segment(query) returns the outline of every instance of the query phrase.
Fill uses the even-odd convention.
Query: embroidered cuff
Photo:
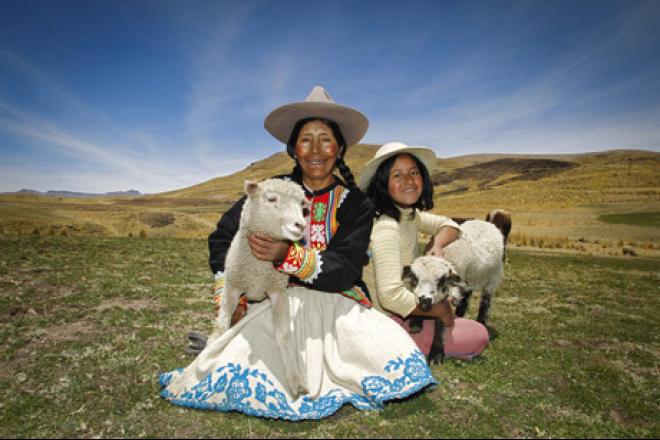
[[[344,296],[354,300],[366,307],[370,309],[373,305],[372,303],[366,294],[359,286],[355,285],[350,289],[338,292]]]
[[[212,289],[213,297],[214,305],[215,303],[216,312],[218,312],[221,304],[221,297],[224,291],[225,281],[224,273],[219,271],[213,277],[214,280]],[[247,309],[248,305],[247,299],[243,294],[240,299],[237,307],[242,307]]]
[[[223,273],[219,271],[213,276],[213,280],[212,293],[218,295],[219,295],[224,291],[224,287],[225,283],[224,273]]]
[[[218,312],[220,308],[221,304],[221,293],[217,293],[219,294],[214,295],[213,299],[215,306],[216,312]],[[242,295],[237,306],[237,307],[241,307],[247,309],[248,307],[248,302],[247,298],[243,295]]]
[[[282,264],[275,267],[278,271],[286,273],[295,277],[304,282],[310,283],[314,281],[321,272],[322,261],[320,254],[317,250],[306,248],[297,242],[293,242],[289,247],[286,257]]]

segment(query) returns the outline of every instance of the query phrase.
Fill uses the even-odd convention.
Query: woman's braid
[[[353,175],[349,167],[344,161],[343,157],[338,157],[336,162],[336,166],[340,173],[348,188],[355,188],[356,186],[355,180]]]

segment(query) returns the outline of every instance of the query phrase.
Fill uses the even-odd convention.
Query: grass
[[[660,226],[660,212],[633,212],[635,213],[615,214],[608,214],[599,216],[599,220],[606,223],[615,224],[624,224],[633,225],[652,226],[656,227]]]
[[[208,332],[212,312],[205,240],[38,236],[0,236],[0,437],[251,437],[268,438],[384,437],[633,437],[656,438],[660,435],[660,329],[659,260],[590,257],[585,255],[540,254],[510,250],[505,279],[493,302],[490,326],[495,337],[482,356],[471,362],[449,361],[433,370],[441,385],[406,401],[390,403],[381,412],[360,412],[348,406],[324,421],[293,423],[252,418],[236,413],[225,414],[177,408],[158,397],[157,373],[184,366],[191,361],[184,353],[186,332],[192,328]],[[474,300],[469,315],[476,315],[477,305]]]

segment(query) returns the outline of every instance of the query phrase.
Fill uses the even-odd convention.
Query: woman
[[[308,393],[297,397],[284,385],[286,368],[274,338],[269,300],[250,305],[246,315],[220,337],[211,341],[188,368],[161,375],[162,395],[175,404],[196,408],[243,412],[252,415],[293,420],[321,418],[332,414],[347,402],[361,409],[380,409],[386,400],[406,397],[435,382],[420,351],[402,328],[374,309],[362,286],[361,275],[373,223],[371,204],[363,193],[356,187],[350,169],[342,162],[347,146],[357,143],[366,131],[369,122],[360,112],[334,102],[322,87],[316,86],[305,101],[278,107],[265,120],[265,128],[278,139],[287,143],[287,152],[297,162],[293,172],[285,177],[299,183],[305,189],[311,205],[305,238],[299,242],[274,241],[268,237],[255,235],[250,238],[250,247],[255,257],[273,263],[275,269],[290,274],[290,286],[287,290],[293,333],[298,359],[297,370],[302,372]],[[221,279],[227,249],[237,229],[243,201],[239,201],[219,222],[218,230],[209,237],[210,264],[217,278]],[[337,167],[344,180],[333,174]]]
[[[403,320],[410,316],[440,319],[449,330],[445,334],[445,351],[447,357],[469,359],[481,353],[488,341],[488,330],[478,322],[459,318],[455,319],[448,300],[437,304],[427,313],[418,308],[415,294],[406,288],[402,280],[402,267],[410,264],[419,255],[418,238],[419,232],[435,237],[429,254],[441,256],[443,248],[459,237],[460,227],[449,218],[428,213],[433,206],[433,187],[428,171],[436,157],[431,149],[410,147],[400,142],[392,142],[381,147],[373,158],[365,167],[360,180],[360,188],[367,193],[375,208],[375,218],[370,245],[371,258],[363,274],[375,307],[382,311],[407,328]],[[422,352],[428,355],[433,337],[434,327],[431,320],[425,320],[422,332],[412,335]]]

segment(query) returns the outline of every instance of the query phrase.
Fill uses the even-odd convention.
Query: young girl
[[[481,353],[488,342],[488,331],[482,324],[471,320],[455,318],[449,300],[437,304],[427,313],[418,308],[415,294],[406,288],[402,280],[402,269],[419,256],[418,241],[420,232],[433,237],[433,246],[429,254],[442,256],[442,249],[460,236],[460,226],[449,218],[429,213],[433,206],[433,187],[428,170],[435,157],[431,149],[410,147],[400,142],[392,142],[381,147],[362,173],[359,186],[368,195],[375,207],[375,219],[370,241],[371,257],[363,272],[363,278],[369,290],[374,306],[407,328],[404,319],[410,316],[419,316],[441,320],[448,329],[445,335],[445,356],[463,359],[469,359]],[[411,335],[422,351],[428,356],[435,329],[431,320],[425,320],[422,332]]]

